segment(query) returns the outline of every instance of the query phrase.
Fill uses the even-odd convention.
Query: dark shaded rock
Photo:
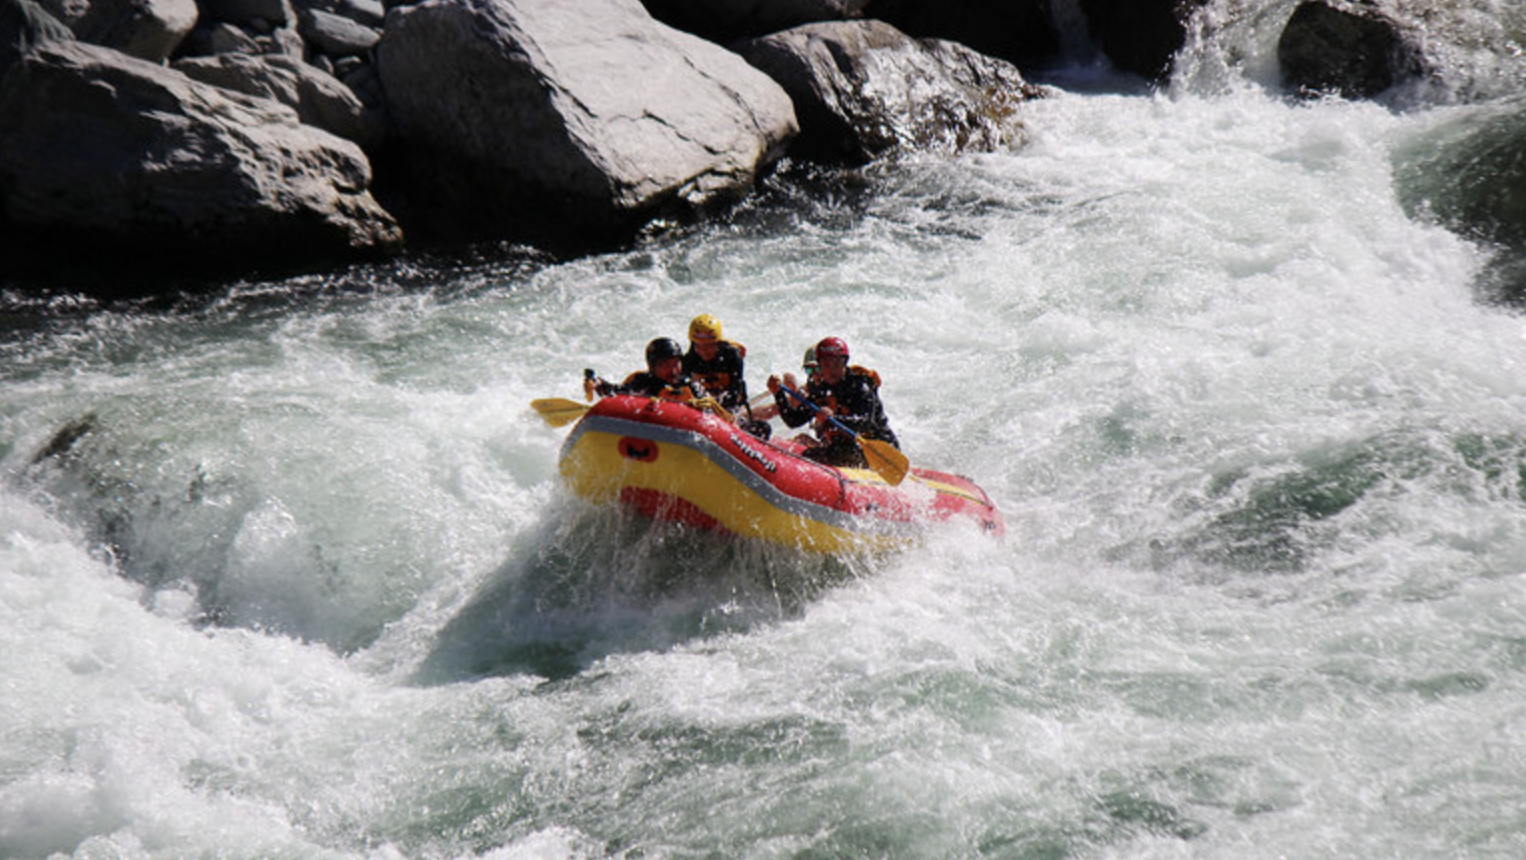
[[[260,53],[279,55],[288,57],[298,61],[303,59],[306,53],[306,45],[295,26],[284,26],[276,29],[267,37],[260,37],[256,39]]]
[[[198,0],[202,8],[204,17],[212,20],[229,22],[243,25],[258,19],[263,20],[277,26],[296,22],[295,13],[289,0]]]
[[[1023,135],[1016,105],[1040,92],[1025,82],[1016,67],[948,41],[914,39],[882,21],[813,23],[735,46],[742,56],[779,82],[794,100],[802,132],[791,151],[816,160],[860,163],[901,151],[956,152],[997,150],[1021,142]]]
[[[1370,98],[1404,81],[1424,75],[1424,62],[1418,47],[1409,42],[1395,21],[1370,4],[1310,0],[1299,5],[1282,32],[1277,49],[1285,86],[1293,91],[1311,95],[1332,93],[1355,98]]]
[[[31,0],[0,0],[0,75],[33,48],[48,41],[71,40],[75,37],[69,28]]]
[[[1059,58],[1061,44],[1060,35],[1054,23],[1050,0],[906,0],[869,0],[862,17],[885,21],[908,35],[918,38],[937,38],[957,42],[985,55],[1006,60],[1025,70],[1041,69]]]
[[[575,6],[547,0],[432,0],[390,12],[375,62],[395,131],[399,170],[415,206],[426,206],[435,229],[500,236],[559,229],[585,236],[626,231],[659,213],[691,211],[744,195],[797,131],[792,106],[783,89],[734,54],[654,21],[635,0],[584,0]]]
[[[0,81],[0,193],[10,225],[31,237],[103,249],[135,259],[176,258],[267,260],[384,249],[401,243],[401,231],[368,191],[370,172],[366,159],[354,144],[300,123],[291,108],[196,82],[182,74],[102,47],[62,41],[37,48]]]
[[[1116,68],[1142,76],[1153,81],[1163,81],[1169,76],[1174,58],[1185,43],[1188,21],[1208,0],[1081,0],[1081,7],[1091,36]]]
[[[859,18],[870,0],[713,0],[643,0],[644,5],[654,18],[676,28],[722,44],[760,36],[808,23]]]

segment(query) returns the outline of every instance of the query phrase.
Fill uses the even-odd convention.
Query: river
[[[104,305],[80,296],[7,293],[0,339],[0,856],[7,858],[1006,858],[1518,858],[1526,854],[1526,319],[1487,287],[1500,254],[1413,203],[1429,157],[1452,130],[1518,112],[1519,53],[1458,49],[1459,84],[1400,103],[1286,100],[1267,84],[1266,27],[1253,18],[1186,56],[1173,86],[1154,93],[1078,66],[1055,79],[1066,90],[1024,108],[1031,141],[1018,152],[881,164],[843,177],[792,168],[728,218],[660,235],[634,249],[567,261],[501,247]],[[555,470],[562,436],[527,408],[534,397],[579,397],[584,366],[614,378],[638,367],[648,338],[679,336],[696,313],[715,314],[747,349],[749,383],[797,366],[805,346],[834,333],[883,376],[886,408],[913,464],[969,475],[1001,506],[1009,531],[999,542],[953,525],[902,551],[830,560],[650,524],[568,499]]]

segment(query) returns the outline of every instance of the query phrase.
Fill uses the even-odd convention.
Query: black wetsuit
[[[819,407],[831,408],[835,419],[865,439],[882,440],[899,449],[898,440],[890,427],[871,372],[854,367],[849,369],[842,380],[832,385],[824,383],[819,374],[812,377],[802,393]],[[861,449],[855,440],[828,424],[822,445],[806,449],[805,456],[828,465],[862,467],[867,465]],[[782,389],[776,396],[781,418],[788,427],[798,427],[810,421],[816,414],[809,406],[796,404]]]
[[[702,388],[697,382],[684,375],[675,383],[670,383],[649,371],[639,371],[631,374],[618,386],[612,387],[608,393],[626,394],[653,397],[664,397],[668,399],[683,400],[704,396]],[[601,389],[600,394],[606,393]]]
[[[715,397],[726,410],[734,412],[745,408],[747,401],[746,385],[743,377],[744,369],[745,348],[738,344],[722,341],[717,346],[717,355],[708,361],[702,358],[693,345],[683,357],[683,372],[699,382],[711,396]]]

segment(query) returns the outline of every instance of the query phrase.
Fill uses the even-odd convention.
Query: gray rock
[[[361,54],[371,50],[380,39],[380,32],[333,13],[315,9],[303,12],[300,17],[300,32],[307,42],[321,52],[336,57]]]
[[[286,26],[275,29],[270,36],[257,40],[261,53],[285,56],[297,60],[302,60],[306,52],[306,46],[295,26]]]
[[[198,8],[194,0],[93,0],[88,11],[72,26],[76,34],[83,41],[116,49],[136,58],[160,64],[172,54],[197,23]]]
[[[382,131],[375,117],[366,111],[360,99],[344,84],[332,76],[304,62],[280,55],[245,55],[224,54],[208,57],[186,58],[174,62],[173,68],[198,81],[281,103],[295,109],[302,123],[317,127],[369,149],[381,141]]]
[[[71,26],[89,11],[90,0],[40,0],[40,5],[52,16],[67,26]]]
[[[1306,94],[1335,93],[1349,97],[1370,98],[1404,81],[1425,75],[1426,65],[1418,45],[1409,41],[1397,22],[1368,3],[1326,2],[1322,0],[1308,0],[1297,7],[1278,40],[1278,57],[1286,88]]]
[[[1026,83],[1015,66],[943,40],[915,40],[882,21],[809,24],[736,46],[747,60],[777,80],[793,98],[802,129],[795,151],[820,160],[860,163],[897,152],[918,151],[945,153],[998,150],[1019,144],[1026,138],[1017,113],[1020,102],[1041,95],[1041,90]]]
[[[192,81],[184,74],[78,41],[39,46],[0,81],[0,188],[6,188],[5,215],[14,226],[44,235],[91,238],[146,254],[227,254],[263,258],[384,248],[400,243],[402,236],[394,220],[369,194],[370,166],[356,145],[298,122],[296,113],[285,106]]]
[[[390,12],[376,59],[392,122],[406,152],[416,199],[435,203],[435,217],[448,219],[452,228],[499,234],[558,220],[576,223],[583,234],[602,229],[618,232],[667,209],[689,210],[743,195],[798,130],[786,92],[735,54],[651,20],[636,0],[584,0],[576,5],[553,0],[433,0]]]
[[[365,26],[379,29],[383,26],[386,10],[382,3],[378,0],[339,0],[332,11],[349,19]]]
[[[261,52],[258,40],[238,25],[226,22],[222,22],[214,25],[207,33],[207,45],[204,53],[217,54],[256,54]]]
[[[75,36],[68,27],[31,0],[0,0],[0,75],[31,49],[45,42],[59,40],[72,40]]]

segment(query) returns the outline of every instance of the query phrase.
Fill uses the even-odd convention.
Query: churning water
[[[1029,146],[1013,154],[902,162],[839,178],[790,174],[724,222],[663,237],[637,250],[559,263],[513,252],[226,287],[209,296],[102,308],[61,297],[42,307],[9,295],[0,356],[0,850],[5,858],[838,858],[1518,858],[1526,854],[1526,321],[1491,286],[1503,252],[1448,220],[1449,141],[1522,110],[1495,81],[1518,72],[1512,52],[1459,39],[1459,83],[1419,104],[1291,103],[1267,89],[1255,15],[1196,52],[1169,93],[1118,95],[1083,86],[1027,107]],[[887,408],[913,463],[971,475],[1003,508],[1010,534],[999,543],[954,526],[901,553],[825,560],[637,522],[565,497],[554,468],[561,437],[526,408],[534,397],[577,397],[582,367],[616,377],[638,366],[644,343],[711,312],[748,348],[750,382],[796,366],[806,344],[836,333],[884,377]]]

